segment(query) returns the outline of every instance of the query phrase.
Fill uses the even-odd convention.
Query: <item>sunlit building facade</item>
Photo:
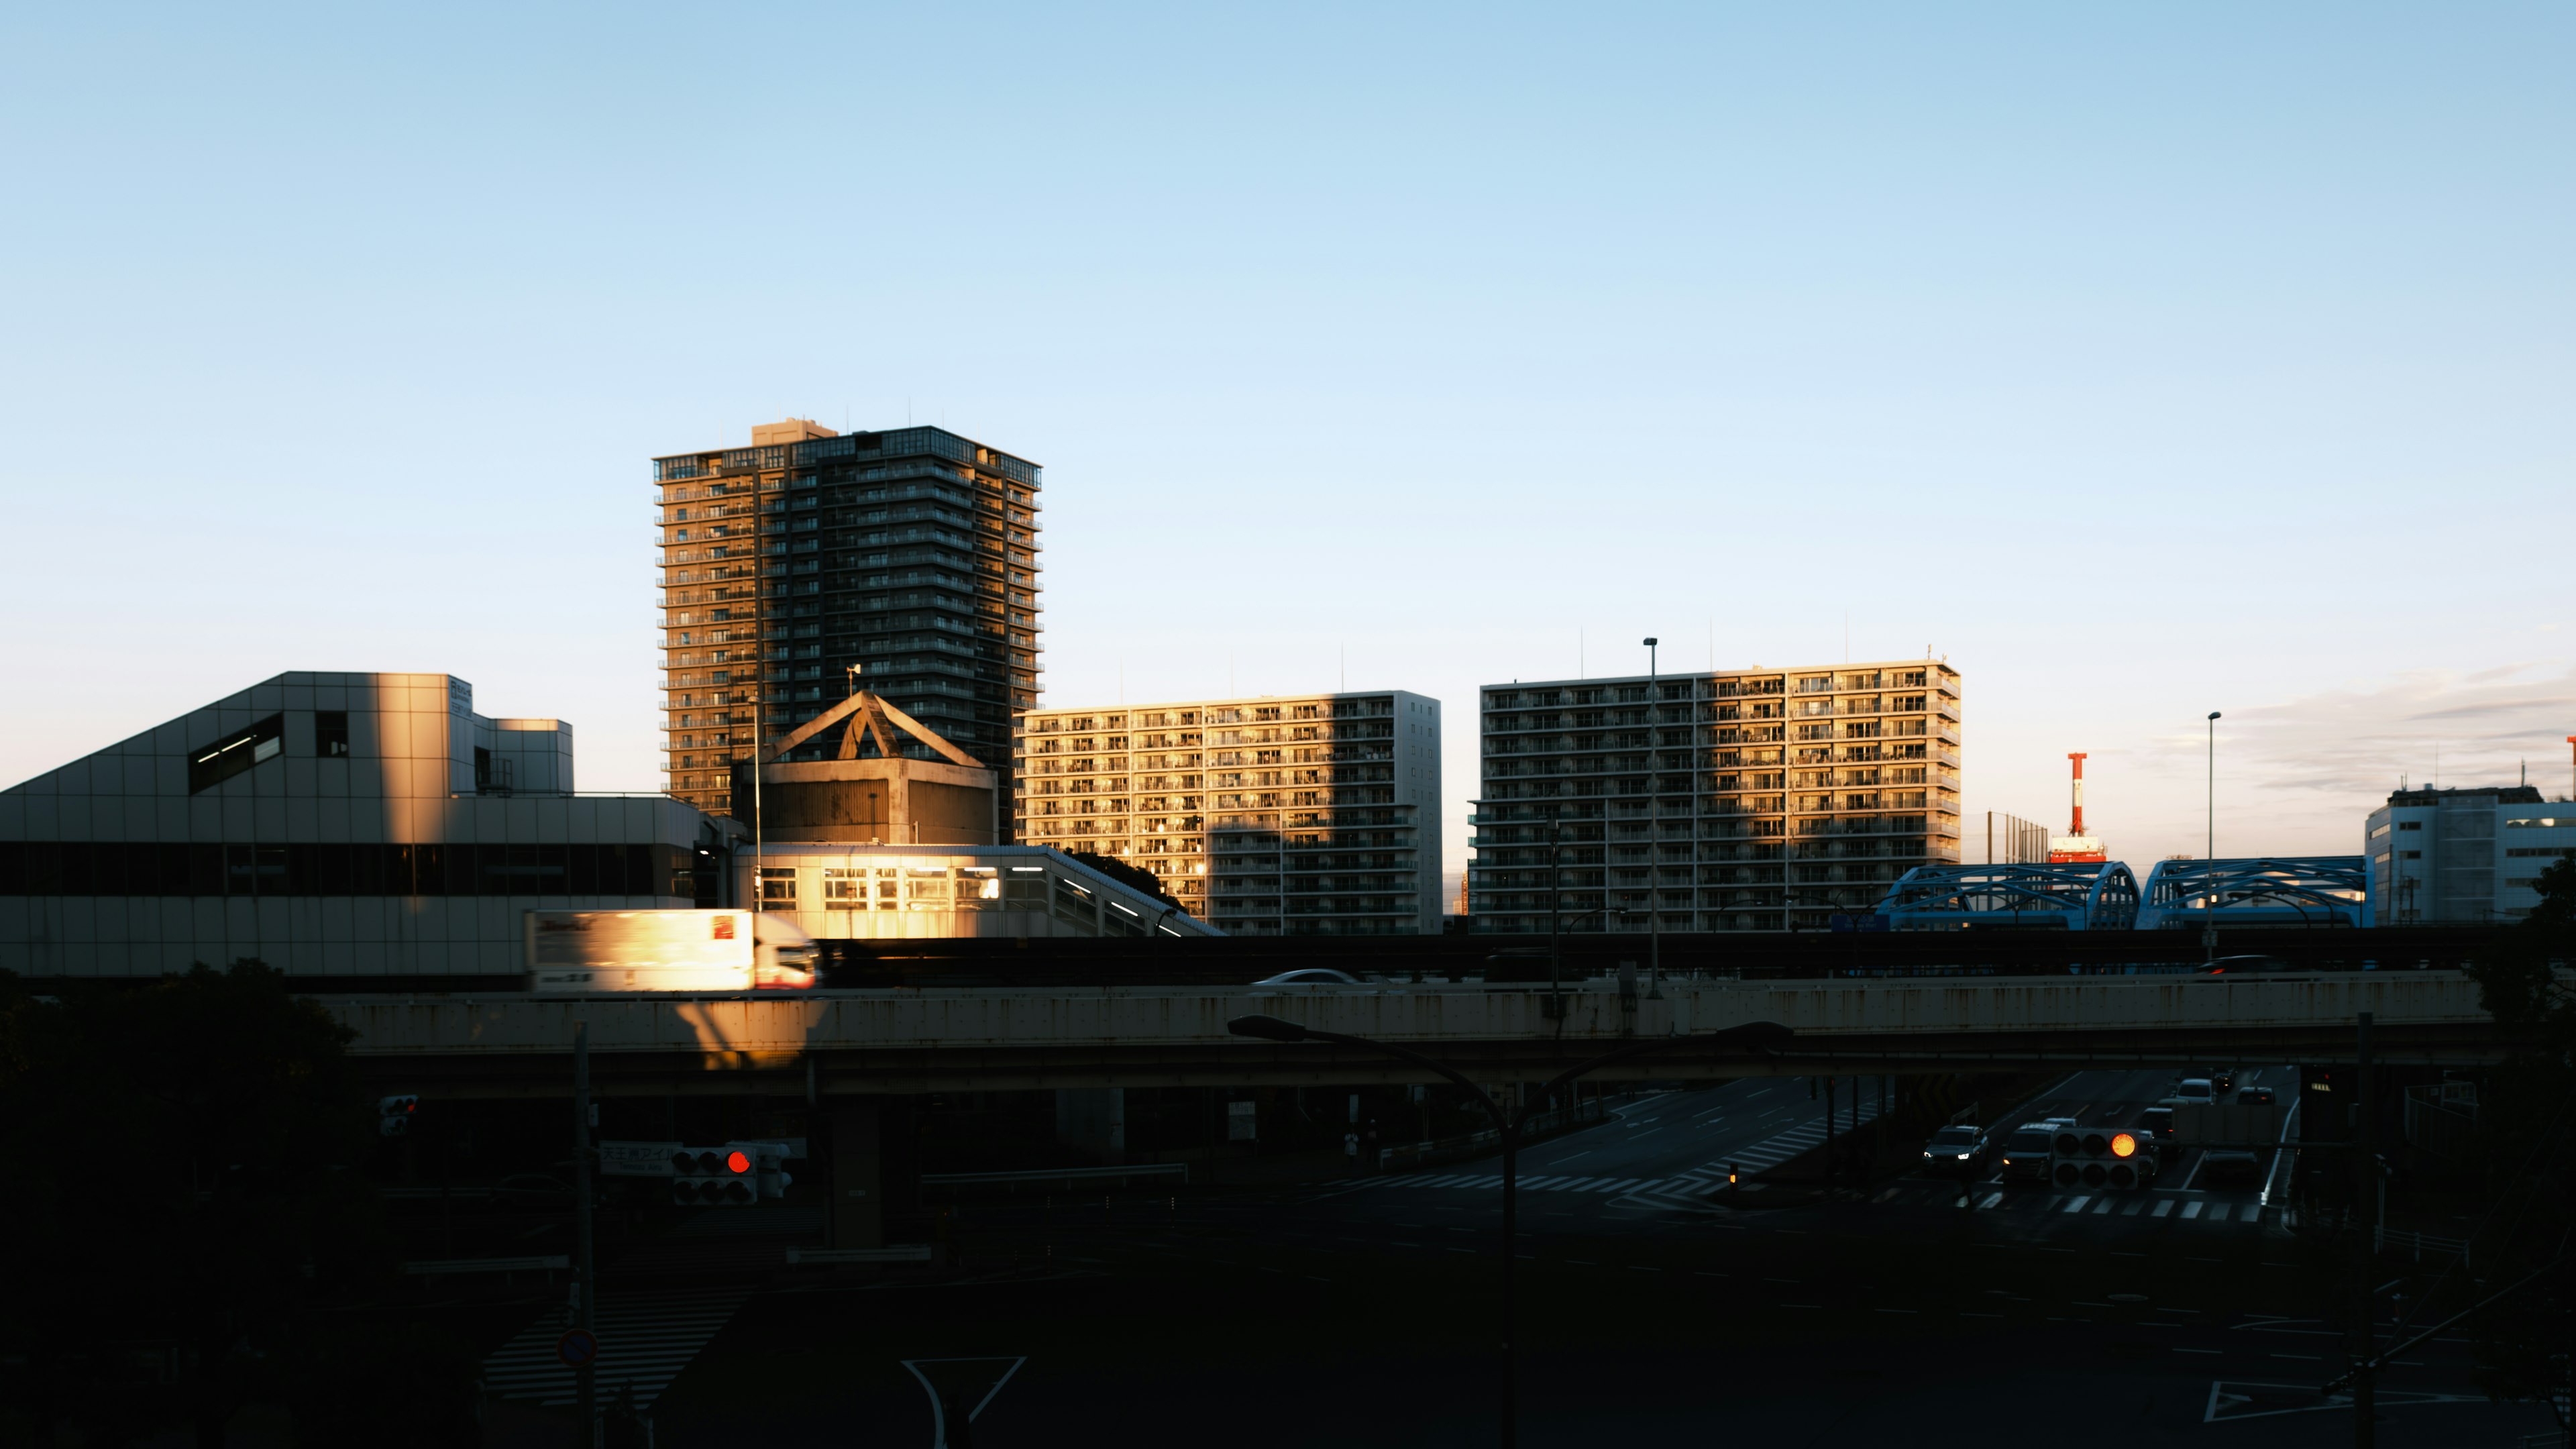
[[[1112,857],[1152,874],[1184,910],[1235,935],[1436,934],[1441,927],[1439,702],[1404,690],[1030,711],[1022,717],[1015,746],[1015,812],[1021,842]]]
[[[840,435],[806,420],[755,427],[752,446],[672,455],[654,460],[665,657],[666,767],[669,793],[714,814],[729,813],[733,763],[752,757],[755,731],[771,743],[850,689],[850,674],[996,770],[1009,768],[1012,717],[1037,702],[1040,622],[1038,466],[933,426]]]
[[[1586,932],[1828,929],[1836,917],[1868,913],[1896,879],[1914,867],[1960,862],[1960,675],[1943,662],[1916,661],[1490,685],[1481,691],[1481,778],[1470,876],[1476,931],[1506,933]]]

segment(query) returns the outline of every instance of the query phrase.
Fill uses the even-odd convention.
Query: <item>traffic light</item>
[[[2132,1188],[2155,1179],[2159,1163],[2143,1131],[2097,1128],[2066,1127],[2053,1138],[2051,1181],[2060,1188]]]
[[[792,1182],[792,1176],[785,1171],[783,1165],[787,1152],[787,1144],[778,1142],[736,1143],[737,1148],[748,1150],[753,1154],[757,1176],[758,1195],[765,1199],[783,1199],[785,1187]]]
[[[757,1154],[740,1144],[725,1147],[683,1148],[673,1154],[673,1203],[688,1206],[750,1206],[760,1197]]]
[[[386,1137],[407,1136],[412,1116],[418,1112],[420,1098],[416,1095],[396,1095],[381,1097],[378,1102],[380,1135]]]

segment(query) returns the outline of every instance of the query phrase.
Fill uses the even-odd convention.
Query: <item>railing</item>
[[[405,1275],[432,1275],[500,1273],[506,1277],[517,1272],[551,1272],[569,1270],[570,1260],[566,1254],[520,1257],[407,1261],[400,1266]]]
[[[1189,1175],[1187,1163],[1157,1163],[1098,1167],[974,1173],[924,1174],[919,1181],[925,1186],[998,1186],[1015,1189],[1019,1186],[1117,1181],[1154,1177],[1176,1177],[1186,1184]]]
[[[2457,1258],[2464,1269],[2473,1266],[2470,1260],[2471,1241],[2437,1236],[2411,1230],[2391,1229],[2383,1225],[2375,1225],[2373,1250],[2383,1254],[2393,1249],[2409,1252],[2418,1263],[2429,1253],[2437,1258]]]
[[[791,1246],[785,1249],[785,1261],[791,1265],[817,1265],[871,1263],[926,1263],[933,1260],[933,1246],[929,1244],[906,1244],[877,1248],[812,1248]]]
[[[1382,1172],[1460,1157],[1480,1155],[1500,1147],[1500,1135],[1493,1128],[1426,1142],[1380,1148],[1378,1170]],[[1601,1120],[1606,1110],[1597,1096],[1573,1108],[1535,1114],[1525,1118],[1521,1126],[1522,1142],[1585,1122]]]

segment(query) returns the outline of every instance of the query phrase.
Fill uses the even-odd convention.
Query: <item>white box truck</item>
[[[786,914],[739,910],[538,910],[525,913],[525,945],[530,989],[536,993],[721,992],[810,989],[815,983],[816,950],[812,939]]]

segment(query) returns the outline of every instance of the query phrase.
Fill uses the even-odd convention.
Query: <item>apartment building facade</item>
[[[841,434],[801,419],[754,428],[752,447],[676,454],[654,460],[665,672],[666,771],[669,793],[713,814],[729,814],[733,762],[752,757],[755,732],[771,743],[851,688],[850,674],[996,770],[1008,770],[1013,714],[1037,702],[1040,622],[1038,466],[935,427]]]
[[[1014,749],[1014,810],[1020,842],[1111,857],[1152,874],[1187,912],[1235,935],[1435,934],[1441,928],[1440,704],[1427,696],[1396,690],[1029,711],[1021,717]]]
[[[1480,691],[1481,788],[1474,806],[1470,878],[1476,931],[1506,934],[1587,931],[1756,931],[1830,928],[1835,917],[1869,913],[1893,881],[1914,866],[1960,862],[1961,676],[1943,661],[1916,660],[1492,685]]]

